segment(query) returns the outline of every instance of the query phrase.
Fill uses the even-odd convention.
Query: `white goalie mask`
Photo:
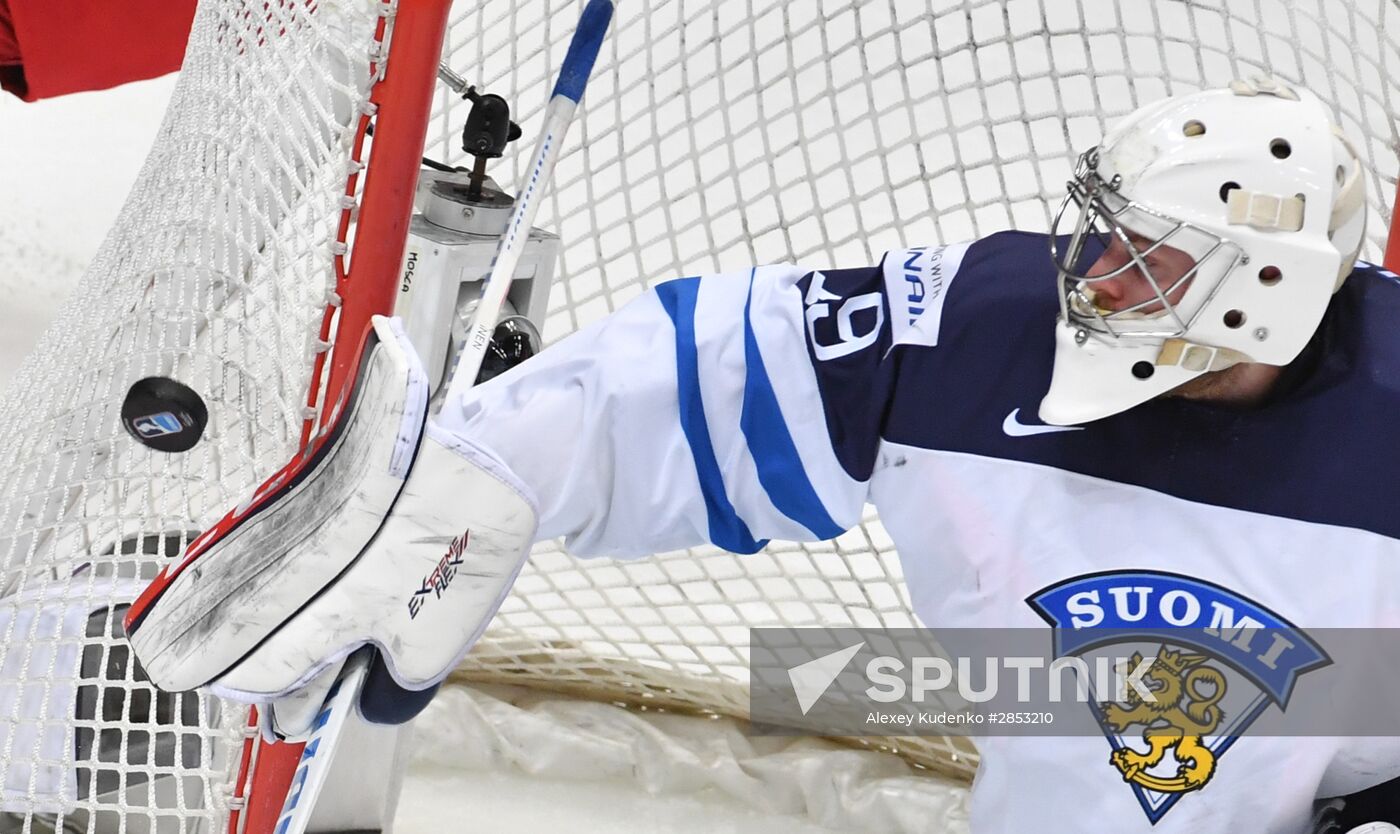
[[[1072,425],[1113,415],[1171,390],[1196,377],[1245,361],[1282,365],[1294,360],[1316,330],[1332,294],[1351,271],[1363,238],[1366,209],[1361,163],[1319,100],[1309,92],[1262,79],[1160,101],[1134,112],[1107,134],[1101,144],[1082,155],[1052,230],[1051,248],[1058,274],[1060,300],[1052,384],[1040,407],[1040,417],[1049,424]]]

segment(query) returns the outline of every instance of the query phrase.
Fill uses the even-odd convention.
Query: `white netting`
[[[209,831],[222,827],[246,717],[206,696],[158,694],[132,666],[119,623],[127,606],[160,565],[291,456],[299,438],[312,349],[334,273],[332,255],[359,110],[367,100],[371,48],[384,2],[222,1],[200,3],[187,61],[154,149],[124,210],[82,283],[5,392],[0,408],[0,803],[0,830]],[[142,377],[177,377],[201,393],[211,413],[203,441],[190,453],[172,456],[147,450],[123,434],[117,414],[129,385]]]
[[[6,393],[0,412],[0,804],[0,830],[56,826],[87,830],[191,829],[223,822],[229,746],[241,718],[198,696],[159,697],[129,669],[109,611],[129,601],[135,582],[287,459],[296,442],[314,337],[333,272],[331,251],[378,13],[378,0],[204,0],[196,21],[191,58],[141,182],[85,282]],[[669,277],[787,259],[815,266],[871,264],[885,248],[961,239],[1008,227],[1044,229],[1076,152],[1093,143],[1106,122],[1145,101],[1265,70],[1305,83],[1329,102],[1367,160],[1375,216],[1366,255],[1377,258],[1395,191],[1399,8],[1395,0],[864,0],[624,0],[537,224],[561,234],[564,253],[545,331],[551,342]],[[745,715],[746,627],[779,624],[905,625],[912,622],[892,545],[874,518],[832,543],[778,546],[746,558],[705,551],[629,563],[577,562],[546,545],[463,674],[568,689],[596,697]],[[512,102],[528,136],[493,173],[509,189],[517,180],[581,5],[574,0],[459,3],[445,50],[453,69]],[[175,375],[202,391],[212,411],[204,443],[183,457],[150,454],[121,434],[115,412],[130,382],[150,374]],[[976,763],[965,748],[937,738],[891,742],[913,760],[965,777]],[[465,106],[445,93],[430,128],[429,155],[455,161]]]
[[[1378,259],[1389,225],[1396,180],[1400,7],[1394,0],[1165,0],[1149,4],[1124,0],[806,0],[623,0],[537,224],[560,233],[564,249],[545,334],[552,341],[609,312],[658,280],[787,259],[815,267],[873,264],[886,248],[962,240],[1007,228],[1045,231],[1078,152],[1094,144],[1106,123],[1150,100],[1265,72],[1307,85],[1328,102],[1366,160],[1373,220],[1365,256]],[[633,563],[575,561],[552,546],[541,547],[486,639],[459,673],[464,677],[528,682],[600,698],[746,715],[746,627],[768,625],[905,625],[912,622],[894,549],[876,520],[830,543],[775,546],[747,558],[701,550]],[[575,0],[519,0],[458,8],[444,58],[457,72],[514,103],[527,136],[535,126],[579,10]],[[976,765],[966,746],[943,739],[897,739],[891,744],[917,762],[965,778]],[[430,155],[461,161],[456,138],[464,106],[445,96],[430,134]],[[507,187],[519,179],[529,146],[521,142],[510,161],[493,169]]]

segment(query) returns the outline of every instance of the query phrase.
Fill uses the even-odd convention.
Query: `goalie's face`
[[[1136,202],[1121,194],[1117,178],[1109,182],[1099,176],[1097,150],[1084,154],[1055,223],[1050,245],[1060,280],[1061,319],[1089,337],[1111,344],[1151,341],[1180,337],[1189,329],[1217,286],[1242,259],[1239,247],[1217,235]]]
[[[1152,241],[1140,235],[1128,233],[1127,240],[1114,236],[1105,252],[1088,268],[1081,292],[1103,313],[1135,312],[1141,315],[1154,315],[1180,303],[1190,286],[1197,260],[1191,254],[1161,242]]]

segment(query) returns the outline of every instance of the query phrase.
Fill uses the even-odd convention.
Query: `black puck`
[[[122,405],[121,418],[124,427],[130,435],[143,445],[162,452],[179,453],[191,449],[200,439],[208,421],[208,411],[201,397],[189,387],[177,381],[162,377],[148,377],[138,381],[131,386]]]

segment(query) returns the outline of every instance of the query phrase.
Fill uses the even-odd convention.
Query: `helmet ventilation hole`
[[[1287,159],[1291,154],[1291,145],[1286,139],[1280,138],[1272,140],[1269,147],[1273,156],[1279,159]]]
[[[1246,317],[1243,311],[1237,309],[1233,309],[1226,312],[1223,317],[1224,324],[1231,329],[1235,329],[1240,327],[1245,323]]]
[[[1131,371],[1134,377],[1144,380],[1148,379],[1154,375],[1155,369],[1151,363],[1146,361],[1139,361],[1132,366]]]
[[[1281,271],[1277,266],[1269,265],[1260,269],[1258,275],[1260,282],[1265,286],[1273,286],[1279,283],[1282,277]]]
[[[1206,128],[1203,122],[1193,119],[1184,124],[1182,130],[1183,134],[1188,137],[1197,137],[1206,134]]]
[[[1238,182],[1228,181],[1221,185],[1219,192],[1219,196],[1222,202],[1228,203],[1230,192],[1241,187]]]
[[[1338,186],[1345,184],[1347,170],[1342,166],[1338,166],[1336,169],[1336,182]]]

